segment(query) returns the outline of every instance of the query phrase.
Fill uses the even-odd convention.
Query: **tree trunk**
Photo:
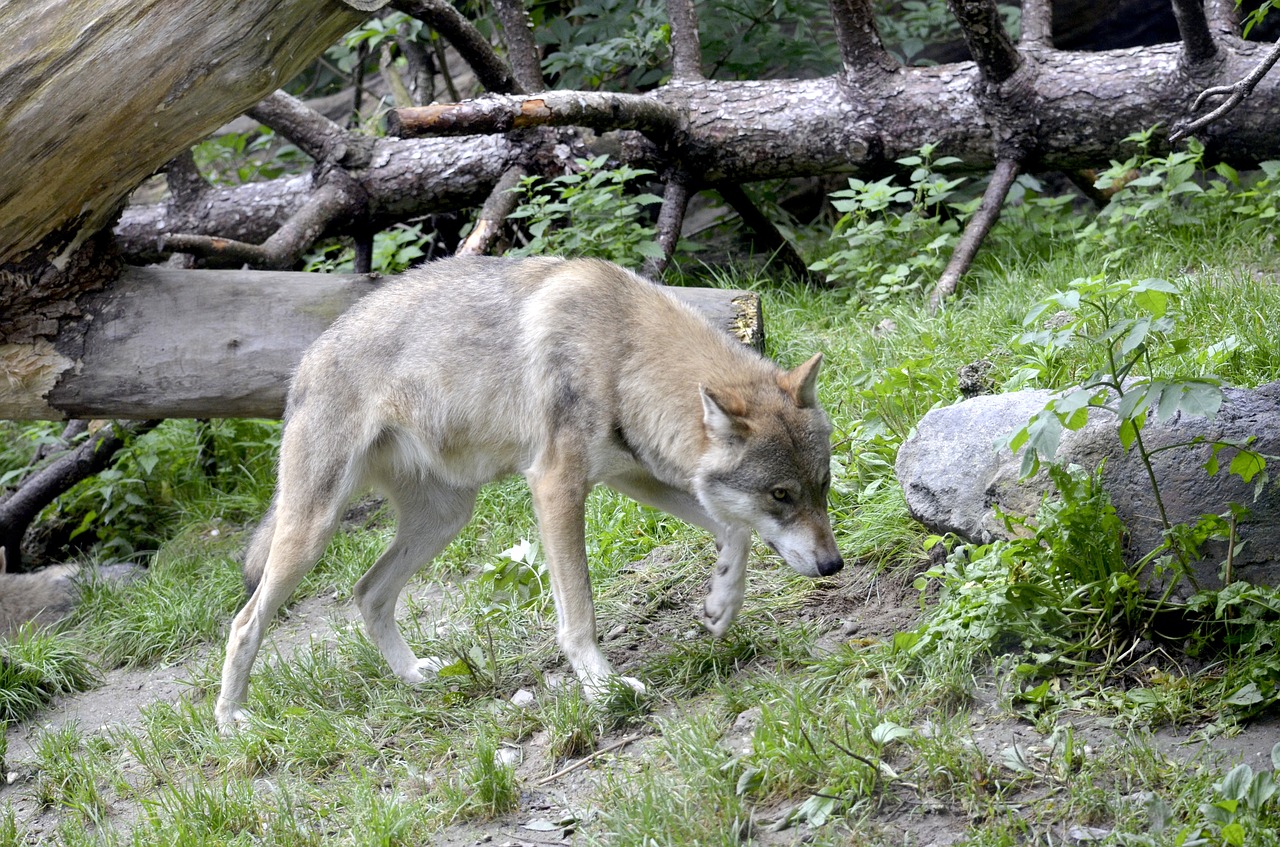
[[[0,368],[11,378],[0,381],[0,418],[34,419],[93,418],[136,419],[242,417],[281,418],[289,379],[304,350],[334,319],[378,284],[378,276],[249,271],[186,270],[158,268],[128,268],[110,291],[91,296],[83,306],[95,318],[76,333],[63,333],[54,345],[46,341],[0,346]],[[670,291],[710,317],[718,325],[758,349],[762,344],[759,297],[748,292],[674,287]]]

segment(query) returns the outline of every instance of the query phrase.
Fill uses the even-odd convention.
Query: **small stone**
[[[527,689],[523,688],[514,693],[510,700],[511,704],[519,708],[524,709],[533,706],[536,700],[534,693]]]

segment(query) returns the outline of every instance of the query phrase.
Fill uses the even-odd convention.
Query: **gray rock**
[[[911,515],[935,532],[950,533],[982,544],[1010,535],[995,510],[1018,516],[1033,516],[1051,484],[1043,471],[1027,481],[1019,479],[1021,456],[999,445],[1047,404],[1053,393],[1046,391],[1025,391],[976,397],[926,414],[899,450],[896,468]],[[1225,472],[1235,451],[1227,447],[1219,456],[1222,470],[1211,478],[1203,468],[1212,448],[1206,444],[1167,450],[1153,456],[1153,468],[1170,522],[1189,522],[1204,514],[1225,512],[1232,501],[1247,506],[1252,515],[1237,528],[1244,543],[1234,559],[1234,577],[1264,584],[1280,584],[1280,495],[1273,483],[1255,501],[1253,485]],[[1125,454],[1119,442],[1115,417],[1099,408],[1082,430],[1064,433],[1054,461],[1094,469],[1105,459],[1103,482],[1130,534],[1128,550],[1135,559],[1160,543],[1162,526],[1147,473],[1135,450]],[[1162,424],[1150,419],[1142,434],[1149,451],[1200,437],[1210,440],[1242,440],[1256,435],[1252,448],[1270,456],[1280,455],[1280,385],[1280,381],[1252,390],[1226,389],[1222,407],[1214,420],[1177,415]],[[1206,559],[1196,565],[1194,575],[1201,588],[1219,585],[1219,569],[1226,556],[1225,542],[1206,548]],[[1280,482],[1280,463],[1271,462],[1267,470]]]

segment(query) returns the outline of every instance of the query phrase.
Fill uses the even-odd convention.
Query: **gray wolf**
[[[557,641],[590,698],[606,691],[614,674],[598,643],[585,544],[584,501],[598,482],[711,531],[719,548],[702,622],[716,637],[724,633],[742,605],[752,529],[795,570],[808,576],[831,575],[843,566],[827,513],[831,427],[815,396],[820,354],[788,372],[733,340],[655,284],[602,260],[469,258],[440,260],[405,274],[365,298],[335,322],[304,355],[289,390],[274,499],[248,549],[245,570],[251,597],[231,624],[215,717],[224,729],[242,720],[250,672],[268,623],[322,554],[351,495],[367,486],[384,492],[398,514],[397,534],[387,550],[356,584],[353,594],[369,636],[400,680],[417,684],[434,665],[414,655],[394,622],[396,601],[411,575],[440,552],[470,519],[479,487],[504,475],[523,473],[531,490],[557,614]]]

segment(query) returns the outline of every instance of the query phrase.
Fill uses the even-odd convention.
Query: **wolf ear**
[[[731,396],[719,396],[703,386],[699,387],[703,409],[703,421],[706,432],[714,438],[728,440],[744,437],[749,429],[743,417],[745,410],[738,398]]]
[[[782,388],[800,408],[815,408],[818,404],[816,387],[818,373],[824,356],[819,352],[807,361],[781,377],[779,381]]]

